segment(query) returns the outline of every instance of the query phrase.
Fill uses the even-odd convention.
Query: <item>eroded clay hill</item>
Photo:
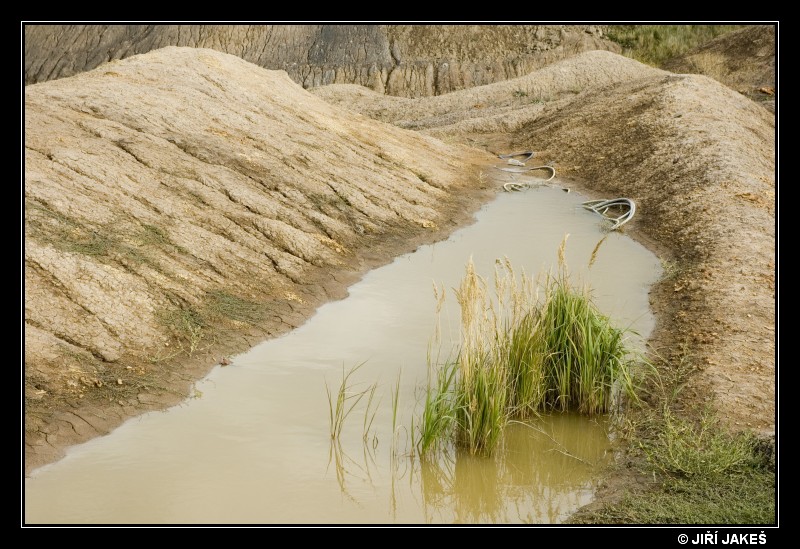
[[[359,84],[385,94],[409,97],[436,95],[521,76],[554,61],[583,51],[599,49],[619,51],[619,46],[603,37],[602,27],[595,25],[26,25],[24,29],[25,55],[25,82],[30,84],[73,75],[95,68],[105,62],[147,52],[168,46],[207,48],[235,55],[264,68],[285,70],[291,78],[306,88],[337,83]]]
[[[585,180],[593,192],[633,197],[640,206],[637,223],[643,232],[672,253],[667,278],[656,287],[655,303],[668,337],[661,335],[655,343],[659,353],[675,367],[684,364],[696,369],[685,395],[690,403],[709,402],[713,393],[722,416],[734,427],[774,431],[775,420],[775,117],[761,106],[710,78],[696,75],[650,76],[619,85],[613,89],[590,92],[552,110],[518,130],[515,142],[541,151],[561,164],[563,173]]]
[[[475,164],[486,160],[478,153],[335,108],[302,89],[282,72],[265,70],[234,56],[207,49],[170,47],[105,65],[93,72],[25,87],[25,332],[26,468],[54,459],[64,446],[103,433],[128,416],[186,394],[178,388],[205,372],[227,351],[243,350],[261,338],[296,327],[321,302],[345,295],[347,285],[370,267],[436,238],[464,220],[480,201]]]

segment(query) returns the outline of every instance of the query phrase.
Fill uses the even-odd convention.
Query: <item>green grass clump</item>
[[[455,379],[459,362],[455,361],[444,364],[433,373],[435,380],[430,380],[426,391],[422,414],[418,429],[416,446],[421,455],[429,455],[445,448],[452,434],[455,423]]]
[[[498,444],[506,424],[512,419],[530,417],[544,411],[575,411],[590,415],[610,412],[620,390],[633,397],[631,378],[628,370],[630,359],[624,340],[624,332],[616,328],[593,305],[588,290],[574,288],[569,281],[562,260],[559,274],[547,276],[541,300],[532,280],[524,274],[517,278],[509,260],[496,262],[494,297],[489,295],[487,282],[475,273],[473,263],[469,262],[456,296],[461,308],[461,341],[457,359],[432,370],[417,434],[417,448],[422,456],[440,448],[450,440],[472,454],[490,454]],[[563,259],[563,247],[559,255]]]
[[[593,304],[587,289],[577,290],[571,287],[562,273],[558,278],[549,280],[548,298],[544,307],[538,329],[543,339],[543,354],[545,358],[545,377],[544,408],[563,411],[573,410],[590,415],[609,412],[613,404],[615,388],[619,387],[632,394],[632,386],[627,366],[628,352],[624,344],[624,333],[613,326],[608,318],[600,313]]]
[[[504,361],[508,370],[507,405],[512,416],[520,418],[527,418],[536,414],[545,400],[546,387],[545,378],[545,363],[548,359],[544,350],[544,337],[543,332],[539,330],[540,322],[539,315],[532,312],[522,316],[519,322],[509,328],[507,343],[504,347]]]
[[[742,25],[608,25],[606,29],[606,37],[622,46],[624,55],[645,63],[655,66],[659,66],[670,58],[686,53],[687,51],[723,34],[742,27]]]
[[[776,523],[776,488],[774,472],[761,468],[749,468],[742,471],[709,477],[677,478],[668,478],[655,490],[625,496],[622,500],[612,505],[607,505],[591,513],[580,513],[571,519],[571,523],[616,524],[746,524],[768,525]]]
[[[466,370],[461,363],[461,375],[456,380],[455,405],[455,422],[458,445],[473,454],[491,453],[498,443],[508,418],[507,395],[507,371],[501,363],[494,363],[470,365]]]

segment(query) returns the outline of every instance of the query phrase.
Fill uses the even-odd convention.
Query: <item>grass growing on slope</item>
[[[578,513],[570,521],[579,523],[650,524],[774,524],[776,520],[776,482],[774,468],[770,467],[761,443],[749,432],[733,433],[719,424],[712,414],[706,413],[697,420],[679,419],[668,412],[663,418],[655,435],[651,438],[634,437],[633,442],[639,444],[646,457],[646,462],[639,461],[637,466],[644,475],[652,475],[653,484],[644,490],[628,492],[620,501],[602,506],[595,511]]]
[[[645,63],[655,66],[659,66],[670,58],[686,53],[687,51],[723,34],[742,27],[742,25],[608,25],[606,29],[606,37],[622,46],[624,55]]]

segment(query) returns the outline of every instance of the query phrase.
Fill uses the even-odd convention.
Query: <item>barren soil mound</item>
[[[734,427],[773,431],[775,424],[775,135],[774,116],[750,100],[707,77],[692,75],[650,76],[608,89],[591,92],[554,107],[520,130],[515,137],[515,145],[532,148],[557,161],[562,173],[577,177],[596,193],[634,198],[638,205],[635,229],[670,251],[668,276],[651,292],[661,328],[654,339],[657,351],[675,367],[683,362],[697,370],[685,395],[687,402],[707,402],[713,393],[720,415]]]
[[[126,417],[182,398],[188,383],[205,373],[226,352],[245,349],[263,337],[296,327],[320,302],[344,296],[346,286],[370,267],[442,235],[466,219],[481,200],[473,163],[487,160],[481,154],[335,108],[303,90],[283,73],[261,69],[239,58],[211,50],[171,47],[105,65],[94,72],[25,87],[25,330],[26,468],[54,459],[64,446],[108,431]]]
[[[457,135],[475,133],[507,133],[515,131],[523,124],[538,117],[547,105],[559,99],[570,98],[587,90],[629,81],[647,75],[666,75],[667,73],[614,53],[599,50],[584,52],[554,63],[523,76],[505,81],[460,91],[441,96],[414,99],[386,96],[357,85],[332,85],[311,89],[312,93],[335,105],[345,107],[370,117],[410,129],[423,130],[433,135]]]

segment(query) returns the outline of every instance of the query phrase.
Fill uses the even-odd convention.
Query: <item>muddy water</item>
[[[424,465],[410,457],[409,430],[426,376],[428,352],[435,328],[433,281],[449,289],[457,286],[470,255],[480,273],[490,277],[496,259],[507,255],[516,267],[535,274],[554,265],[560,240],[568,232],[567,261],[574,275],[593,285],[596,303],[622,327],[632,327],[645,337],[655,323],[648,309],[647,289],[661,273],[658,259],[627,236],[610,233],[590,271],[585,268],[595,244],[605,235],[599,217],[578,207],[582,197],[550,187],[502,195],[478,213],[476,223],[453,234],[449,240],[422,248],[366,275],[345,300],[325,305],[305,325],[278,339],[268,341],[235,358],[232,367],[219,367],[197,385],[195,398],[165,412],[147,414],[126,423],[110,435],[73,448],[63,460],[35,471],[25,482],[25,523],[428,523],[559,522],[591,499],[598,472],[609,456],[608,428],[604,422],[567,415],[553,415],[528,425],[512,425],[506,433],[502,450],[490,459],[454,454]],[[335,393],[343,370],[364,362],[352,379],[360,390],[377,381],[374,421],[364,437],[364,400],[347,420],[338,444],[330,441],[326,385]],[[440,320],[444,355],[458,326],[458,309],[451,292]],[[393,437],[391,394],[400,373],[397,430]]]

